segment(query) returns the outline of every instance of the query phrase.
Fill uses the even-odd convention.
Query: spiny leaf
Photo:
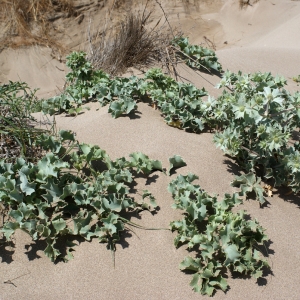
[[[217,288],[221,288],[224,292],[228,287],[226,280],[222,277],[221,272],[224,267],[231,268],[238,272],[249,274],[253,276],[262,276],[261,269],[268,266],[265,260],[260,257],[258,250],[254,249],[253,245],[260,244],[267,240],[264,230],[255,220],[247,220],[243,211],[235,213],[230,210],[240,202],[236,194],[232,195],[225,194],[224,199],[220,201],[215,197],[210,196],[198,186],[190,183],[197,177],[191,173],[187,176],[180,175],[169,184],[169,190],[172,194],[175,204],[173,207],[184,211],[184,219],[180,221],[173,221],[170,225],[172,229],[177,231],[177,235],[173,241],[176,247],[187,243],[189,248],[196,252],[196,258],[186,257],[180,265],[180,270],[188,270],[194,273],[191,285],[194,291],[211,296]],[[249,180],[254,178],[250,175]]]
[[[186,166],[186,164],[182,158],[178,155],[174,155],[174,156],[169,158],[169,162],[170,164],[169,169],[168,169],[167,173],[170,177],[171,170],[175,168],[179,168],[185,166]]]
[[[232,245],[227,246],[224,250],[226,254],[226,260],[224,264],[227,265],[231,263],[234,263],[240,256],[240,254],[236,245],[232,244]]]
[[[21,191],[27,196],[33,194],[35,191],[36,184],[34,183],[29,183],[29,182],[26,175],[20,171],[19,174],[21,183],[20,186]]]

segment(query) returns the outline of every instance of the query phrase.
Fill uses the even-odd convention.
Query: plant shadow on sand
[[[9,264],[13,262],[13,255],[15,251],[14,250],[15,245],[12,241],[8,242],[1,239],[0,242],[0,254],[1,262]]]
[[[228,159],[230,158],[226,159],[222,162],[226,165],[227,169],[228,172],[233,175],[240,176],[242,175],[242,170],[240,166],[236,163],[230,159]]]
[[[299,194],[294,194],[290,188],[286,187],[279,187],[275,194],[276,194],[282,199],[285,201],[295,204],[299,209],[300,207],[300,199]]]
[[[140,111],[135,110],[133,111],[132,111],[128,114],[124,114],[120,116],[122,118],[127,117],[131,120],[140,119],[142,114]]]
[[[91,241],[88,241],[83,238],[79,236],[64,236],[59,238],[55,246],[62,255],[54,261],[55,265],[62,262],[65,262],[63,258],[67,255],[68,248],[66,246],[66,240],[75,244],[71,251],[75,258],[76,255],[76,251],[82,243],[90,243],[93,241],[97,242],[97,238],[91,239]],[[46,240],[40,240],[34,241],[32,243],[25,245],[26,252],[23,253],[27,256],[29,261],[31,261],[45,257],[45,254],[42,253],[47,246]],[[115,245],[121,245],[122,249],[128,248],[129,244],[127,240],[128,238],[132,237],[132,230],[126,229],[120,234],[120,240]],[[13,262],[12,261],[4,261],[8,263]],[[40,256],[39,251],[42,251]],[[103,244],[102,242],[98,244]]]

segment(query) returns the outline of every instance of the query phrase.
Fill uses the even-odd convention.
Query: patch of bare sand
[[[112,263],[110,252],[96,242],[84,242],[76,250],[74,260],[66,264],[61,263],[54,265],[44,256],[39,245],[35,246],[27,236],[19,231],[16,236],[16,250],[11,263],[2,263],[0,275],[1,299],[83,299],[198,299],[203,297],[192,292],[189,283],[192,277],[179,271],[178,264],[187,253],[184,246],[176,251],[173,245],[174,235],[167,231],[137,231],[138,237],[133,234],[117,246],[115,270]],[[179,154],[186,160],[187,166],[176,172],[183,174],[193,172],[199,175],[199,184],[209,192],[222,194],[233,191],[229,184],[237,170],[231,168],[229,160],[212,144],[212,135],[208,133],[199,135],[188,133],[166,126],[159,113],[145,104],[140,104],[137,112],[134,118],[124,117],[114,120],[107,112],[107,108],[98,108],[98,104],[91,104],[91,110],[75,118],[57,117],[57,123],[60,128],[74,130],[81,141],[96,144],[106,150],[114,158],[127,155],[134,151],[141,151],[153,158],[162,160],[165,166],[170,155]],[[228,40],[227,49],[216,51],[224,67],[234,71],[240,70],[244,72],[269,71],[287,76],[293,76],[300,73],[298,68],[300,60],[296,50],[299,46],[298,30],[295,29],[300,3],[288,1],[261,1],[241,12],[232,2],[226,2],[221,11],[211,11],[200,18],[212,19],[223,26],[224,40]],[[267,209],[260,209],[258,203],[251,201],[245,203],[241,208],[245,209],[265,227],[271,241],[270,250],[270,261],[274,276],[268,275],[257,283],[254,279],[228,279],[231,288],[225,295],[220,291],[215,295],[214,299],[298,299],[300,294],[299,278],[300,272],[299,232],[300,224],[300,202],[298,197],[274,194]],[[172,200],[166,189],[169,182],[176,174],[170,178],[156,172],[152,176],[154,182],[146,187],[154,193],[161,209],[155,217],[144,211],[141,215],[140,224],[151,227],[167,227],[170,221],[180,218],[180,213],[171,209]],[[217,76],[206,75],[196,76],[184,68],[181,73],[198,86],[204,86],[217,95],[218,91],[212,87],[218,80]],[[282,39],[286,38],[284,48],[277,41],[279,32]],[[2,282],[18,277],[14,282],[17,287]],[[265,38],[268,42],[264,48],[259,41]],[[142,189],[145,183],[142,179],[139,183]],[[197,35],[197,27],[192,34]],[[252,27],[256,19],[256,28]],[[296,85],[290,87],[297,90]],[[248,25],[249,19],[253,23]]]
[[[39,88],[37,95],[42,98],[48,98],[58,93],[62,90],[67,72],[65,64],[59,61],[51,56],[51,49],[36,46],[23,49],[6,49],[1,52],[0,57],[0,66],[1,70],[0,75],[0,80],[1,84],[7,83],[9,81],[17,81],[26,82],[32,88]]]

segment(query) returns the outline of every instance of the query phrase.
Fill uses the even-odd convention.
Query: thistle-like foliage
[[[291,187],[295,193],[300,190],[299,172],[297,163],[299,159],[298,143],[295,143],[293,147],[290,142],[293,132],[299,128],[300,104],[300,94],[296,93],[292,95],[284,89],[286,82],[284,78],[280,77],[274,77],[269,73],[242,74],[241,71],[237,74],[226,72],[218,87],[225,87],[231,90],[224,90],[222,95],[216,100],[211,100],[213,109],[209,111],[205,118],[210,120],[211,123],[215,122],[220,131],[215,134],[214,139],[215,144],[219,147],[227,154],[236,158],[238,163],[248,172],[255,174],[259,168],[265,178],[273,179],[276,186],[286,185]],[[220,117],[219,111],[222,111],[222,116]]]
[[[218,72],[222,72],[222,67],[218,60],[217,56],[213,50],[202,47],[198,45],[193,45],[189,43],[188,37],[176,37],[172,42],[173,45],[178,47],[181,51],[176,54],[181,57],[185,62],[188,66],[194,69],[205,71],[209,71],[213,70]]]
[[[80,236],[88,240],[92,238],[98,238],[100,242],[105,242],[111,250],[115,251],[115,245],[119,238],[119,233],[124,230],[124,225],[130,222],[119,215],[124,211],[148,209],[153,209],[157,206],[153,195],[148,191],[144,191],[140,202],[129,196],[130,185],[136,176],[141,173],[146,175],[155,170],[163,171],[160,161],[151,160],[148,156],[141,153],[132,153],[129,160],[123,157],[114,161],[110,159],[106,152],[98,147],[76,142],[72,133],[65,131],[61,131],[58,139],[52,136],[42,135],[38,142],[48,153],[35,164],[28,162],[21,158],[17,159],[15,164],[0,162],[0,202],[8,209],[10,218],[3,226],[2,231],[8,241],[16,229],[21,229],[30,234],[34,240],[45,239],[48,245],[43,252],[53,261],[60,257],[66,260],[71,259],[74,244],[66,239],[75,236]],[[60,237],[65,237],[66,256],[62,255],[56,245],[57,241]],[[103,163],[103,170],[95,167]],[[68,157],[68,162],[62,158]],[[66,149],[65,143],[70,144]],[[146,202],[147,197],[151,202]]]
[[[79,114],[83,109],[82,105],[91,101],[98,101],[101,106],[109,104],[109,111],[115,119],[122,114],[127,114],[137,108],[136,101],[145,99],[145,96],[151,99],[154,104],[158,103],[160,108],[165,116],[166,122],[170,125],[179,127],[183,129],[191,129],[196,132],[203,130],[203,125],[200,118],[201,114],[199,110],[200,106],[199,99],[207,94],[204,89],[200,90],[190,84],[178,83],[170,77],[164,75],[161,70],[157,69],[150,70],[144,78],[139,79],[134,76],[127,78],[118,77],[112,78],[103,71],[94,69],[91,64],[86,58],[86,53],[82,52],[73,52],[67,58],[67,65],[71,70],[66,77],[67,89],[60,95],[43,101],[42,106],[42,112],[52,114],[66,112],[70,114]],[[214,52],[210,50],[189,44],[187,39],[179,38],[173,41],[179,47],[184,43],[186,47],[193,49],[201,49],[201,54],[194,53],[195,51],[187,53],[186,57],[195,56],[199,63],[192,66],[201,70],[202,62],[208,70],[221,70],[221,66],[218,62]],[[188,61],[185,62],[190,65]]]
[[[218,201],[217,197],[209,195],[197,185],[191,183],[199,177],[192,174],[185,176],[180,175],[170,183],[168,188],[174,199],[173,208],[183,210],[185,217],[179,221],[175,221],[171,223],[171,228],[178,233],[174,241],[176,248],[187,243],[189,249],[196,251],[196,257],[186,257],[180,265],[180,270],[188,270],[194,273],[191,285],[194,291],[212,296],[215,290],[219,288],[226,292],[228,285],[224,275],[224,267],[231,271],[237,272],[241,274],[249,274],[256,278],[262,277],[263,268],[269,266],[267,261],[262,256],[256,245],[262,245],[267,239],[263,229],[256,220],[249,220],[245,218],[245,211],[235,213],[230,210],[241,202],[238,198],[237,194],[230,195],[226,193],[222,201]]]
[[[274,77],[269,73],[237,74],[226,71],[217,87],[223,89],[222,94],[216,99],[209,97],[203,100],[207,93],[204,89],[199,89],[191,84],[181,83],[166,75],[159,69],[150,69],[141,80],[136,77],[111,79],[105,72],[94,70],[83,52],[74,52],[68,58],[67,64],[72,70],[67,76],[68,87],[62,95],[47,100],[42,103],[42,111],[52,114],[65,111],[72,114],[76,114],[82,110],[82,104],[92,101],[98,101],[101,106],[109,105],[109,111],[115,119],[123,114],[128,114],[136,109],[138,100],[150,102],[152,106],[159,109],[168,125],[197,133],[209,128],[217,131],[213,137],[215,144],[228,155],[235,157],[238,163],[246,172],[256,174],[259,168],[264,178],[273,180],[273,185],[278,186],[284,185],[290,186],[294,192],[300,191],[299,154],[299,144],[290,145],[290,141],[294,131],[299,128],[300,114],[300,93],[290,94],[284,87],[287,81],[282,77]],[[259,199],[262,204],[265,199],[260,195]],[[178,42],[185,44],[185,40],[181,38]]]

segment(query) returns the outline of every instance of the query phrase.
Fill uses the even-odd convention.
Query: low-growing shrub
[[[190,284],[194,291],[212,296],[216,290],[220,288],[225,292],[228,288],[225,269],[242,274],[249,274],[255,278],[262,278],[264,268],[269,268],[268,262],[261,254],[258,245],[263,245],[268,239],[263,228],[259,224],[256,220],[247,219],[244,211],[235,213],[230,210],[242,202],[236,194],[230,195],[226,193],[222,201],[218,201],[216,196],[210,196],[198,186],[191,183],[199,177],[192,174],[185,176],[180,175],[170,183],[168,189],[174,199],[173,208],[183,210],[184,214],[184,219],[177,221],[172,221],[171,226],[172,230],[177,231],[177,235],[174,241],[175,246],[178,247],[187,244],[189,250],[195,252],[195,257],[186,256],[180,265],[180,269],[194,274]]]
[[[123,217],[125,212],[137,212],[144,209],[152,210],[157,207],[154,196],[147,190],[141,191],[140,202],[129,195],[131,185],[138,176],[146,176],[155,170],[164,171],[160,161],[152,160],[147,156],[139,152],[130,154],[130,160],[123,157],[112,161],[103,149],[98,147],[77,142],[71,132],[61,130],[57,138],[50,135],[43,134],[37,142],[47,153],[35,163],[27,162],[23,158],[18,158],[15,163],[7,163],[3,160],[0,161],[0,202],[8,212],[9,219],[5,222],[1,230],[8,241],[17,229],[21,229],[29,234],[35,241],[45,240],[47,245],[43,252],[54,261],[59,258],[66,260],[73,258],[72,252],[75,245],[72,240],[79,236],[89,241],[93,238],[98,238],[99,242],[104,242],[111,251],[115,251],[115,244],[119,241],[120,232],[124,231],[126,225],[132,225],[139,228],[144,228]],[[170,169],[181,167],[185,164],[179,156],[170,157]],[[61,253],[57,245],[58,240],[63,247]]]

